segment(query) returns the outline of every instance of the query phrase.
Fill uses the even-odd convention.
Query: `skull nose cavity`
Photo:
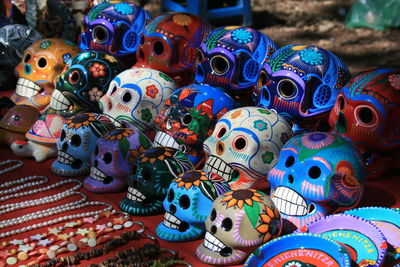
[[[221,142],[223,141],[218,141],[216,145],[216,152],[218,155],[222,155],[224,152],[225,146],[224,148],[224,143]]]
[[[98,160],[94,160],[94,167],[98,167]]]
[[[217,230],[216,226],[214,225],[212,225],[210,230],[211,234],[214,234],[212,235],[216,234]]]
[[[347,130],[347,124],[346,119],[343,113],[341,112],[340,111],[336,125],[336,129],[338,132],[339,133],[345,133]]]
[[[71,167],[74,169],[79,169],[81,168],[83,164],[82,160],[78,159],[76,159],[72,162]]]
[[[132,186],[133,188],[137,188],[138,184],[138,181],[135,179],[133,179],[132,182]]]
[[[169,209],[171,214],[175,214],[176,212],[176,206],[173,204],[170,205],[170,209]]]
[[[61,149],[64,153],[65,152],[68,150],[68,143],[64,142],[62,145]]]
[[[291,185],[294,181],[294,179],[293,175],[289,174],[288,177],[288,181]]]
[[[112,110],[113,104],[112,106],[112,102],[109,98],[108,101],[108,106],[107,104],[108,111]]]
[[[172,124],[170,120],[168,119],[166,123],[166,129],[171,129],[172,128]]]
[[[309,206],[308,204],[308,214],[310,214],[314,212],[316,208],[314,204],[312,202]]]

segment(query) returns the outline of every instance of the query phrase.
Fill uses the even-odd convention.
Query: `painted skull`
[[[140,37],[146,23],[151,19],[151,15],[139,6],[135,5],[130,2],[122,2],[116,3],[104,2],[92,8],[87,15],[84,20],[79,46],[82,51],[90,50],[101,51],[117,57],[120,56],[133,55],[135,54],[140,41]]]
[[[124,71],[116,76],[110,84],[108,91],[100,100],[100,106],[103,112],[123,124],[140,130],[144,133],[154,137],[155,119],[158,113],[162,111],[168,98],[176,88],[175,84],[172,79],[165,74],[156,70],[145,68],[133,68]]]
[[[205,222],[206,232],[204,241],[196,248],[196,256],[203,262],[214,265],[233,265],[242,263],[255,248],[268,241],[279,236],[282,224],[280,214],[269,197],[262,192],[252,189],[239,189],[227,192],[217,198],[214,202],[210,213]]]
[[[275,110],[289,121],[298,124],[298,128],[311,129],[318,129],[320,123],[325,122],[335,102],[338,91],[350,78],[350,73],[342,61],[332,53],[319,47],[303,45],[291,45],[278,49],[271,57],[269,63],[271,69],[271,73],[264,73],[267,77],[267,84],[263,87],[258,105],[262,107]]]
[[[127,180],[129,173],[138,154],[146,149],[151,148],[151,141],[144,135],[140,131],[127,128],[117,128],[106,133],[97,140],[96,146],[90,160],[91,164],[90,175],[84,180],[83,187],[89,191],[99,193],[112,193],[122,191],[127,185]]]
[[[231,190],[230,186],[222,178],[215,174],[198,170],[192,170],[182,174],[177,178],[173,180],[169,187],[167,196],[162,203],[165,211],[164,220],[160,223],[156,229],[157,236],[162,239],[169,241],[186,241],[198,239],[205,231],[205,221],[211,210],[214,200],[221,194]]]
[[[75,44],[65,40],[56,38],[51,38],[47,39],[43,39],[35,42],[26,49],[22,57],[22,61],[16,66],[15,70],[19,77],[17,84],[16,89],[11,98],[16,104],[25,104],[33,106],[40,111],[42,111],[49,105],[51,96],[53,92],[55,79],[62,71],[71,58],[80,52],[78,48]]]
[[[172,13],[168,14],[164,13],[156,17],[148,23],[143,32],[143,36],[141,39],[141,43],[137,51],[137,62],[135,66],[140,67],[145,67],[155,69],[163,72],[172,77],[179,87],[185,86],[191,84],[194,78],[197,49],[202,41],[206,38],[211,29],[210,25],[199,17],[195,15],[186,13]]]
[[[128,178],[128,190],[127,195],[120,203],[120,208],[124,211],[137,216],[145,216],[164,213],[162,203],[167,194],[170,182],[180,174],[193,169],[193,166],[185,154],[176,149],[164,147],[153,147],[143,152],[137,157],[131,173]]]
[[[274,112],[266,109],[253,107],[245,107],[228,111],[218,122],[213,133],[204,143],[204,150],[208,158],[205,165],[204,170],[214,172],[230,183],[231,189],[244,189],[248,188],[263,189],[268,188],[267,177],[268,171],[276,165],[280,151],[285,142],[293,136],[290,126],[283,118]]]
[[[115,128],[111,121],[104,115],[92,113],[81,113],[69,118],[63,126],[60,137],[57,143],[58,155],[56,161],[54,161],[51,167],[53,173],[62,176],[78,176],[88,174],[90,169],[90,154],[94,152],[96,145],[97,139],[108,131]]]
[[[271,197],[281,214],[283,218],[299,228],[316,219],[336,212],[353,208],[358,204],[363,194],[365,183],[365,169],[358,150],[349,142],[337,135],[320,132],[312,132],[295,136],[287,142],[281,151],[277,165],[270,171],[268,177],[271,188]]]
[[[271,55],[277,48],[273,41],[265,35],[258,31],[248,27],[230,26],[224,26],[216,29],[212,31],[206,41],[201,44],[197,56],[198,64],[195,78],[196,82],[203,83],[222,88],[232,96],[242,95],[251,91],[256,84],[265,61],[268,61]]]
[[[200,166],[203,162],[204,158],[204,151],[202,150],[203,142],[212,132],[218,119],[229,110],[233,109],[235,104],[232,98],[220,90],[207,85],[191,85],[179,89],[174,92],[166,102],[165,108],[160,112],[155,121],[158,132],[157,133],[154,141],[155,145],[166,146],[181,150],[183,153],[187,154],[196,167]]]
[[[399,158],[400,138],[400,69],[393,69],[377,68],[362,72],[351,79],[340,91],[333,109],[330,114],[329,123],[334,132],[341,134],[352,141],[361,152],[367,169],[367,179],[376,179],[381,177],[384,171],[392,167]]]
[[[114,57],[103,52],[87,51],[79,54],[71,60],[62,74],[57,77],[56,82],[56,88],[51,96],[50,106],[45,113],[56,113],[67,118],[78,113],[87,112],[100,112],[99,103],[100,98],[105,94],[111,81],[116,75],[124,70],[122,63]]]

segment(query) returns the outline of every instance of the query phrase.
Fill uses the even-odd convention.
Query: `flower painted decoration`
[[[400,88],[400,69],[378,68],[374,68],[360,73],[352,78],[339,92],[335,105],[330,114],[329,123],[333,132],[339,134],[352,141],[361,152],[367,171],[367,179],[377,179],[382,178],[383,173],[396,165],[400,158]]]
[[[240,264],[244,262],[251,252],[262,244],[280,235],[282,223],[280,215],[274,204],[268,196],[262,192],[252,189],[239,189],[226,192],[215,199],[210,213],[205,222],[206,232],[204,241],[198,246],[195,253],[198,259],[207,264],[218,265],[231,265]]]

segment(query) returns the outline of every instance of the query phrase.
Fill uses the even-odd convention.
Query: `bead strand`
[[[0,162],[0,166],[7,165],[7,164],[16,163],[16,164],[10,167],[6,168],[2,170],[0,170],[0,175],[14,170],[22,167],[24,163],[22,161],[18,160],[8,160]]]

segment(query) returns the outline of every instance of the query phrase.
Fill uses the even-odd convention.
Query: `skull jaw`
[[[159,238],[168,241],[190,241],[199,239],[205,231],[206,230],[189,224],[189,228],[187,230],[182,232],[177,229],[173,229],[165,225],[164,222],[161,222],[156,229],[156,233]]]
[[[89,173],[90,168],[90,164],[87,162],[82,162],[82,160],[74,158],[74,162],[79,160],[81,161],[81,166],[78,168],[72,166],[73,162],[67,162],[63,163],[58,159],[54,161],[51,167],[54,174],[61,176],[69,177],[85,175]]]
[[[203,262],[207,264],[214,265],[231,265],[240,264],[244,262],[252,250],[249,250],[248,252],[241,250],[236,249],[232,249],[232,254],[229,256],[224,257],[218,252],[213,251],[205,247],[203,243],[201,243],[196,249],[195,253],[197,258],[201,260]]]
[[[133,215],[140,216],[146,216],[162,214],[164,211],[161,200],[152,201],[145,204],[141,203],[143,202],[134,201],[126,197],[122,200],[121,199],[120,206],[121,210]]]
[[[105,175],[104,179],[99,179],[99,177],[91,174],[83,180],[83,187],[89,191],[97,193],[115,193],[123,191],[126,187],[127,186],[126,177],[122,176],[109,175]],[[127,173],[126,176],[128,175]]]

